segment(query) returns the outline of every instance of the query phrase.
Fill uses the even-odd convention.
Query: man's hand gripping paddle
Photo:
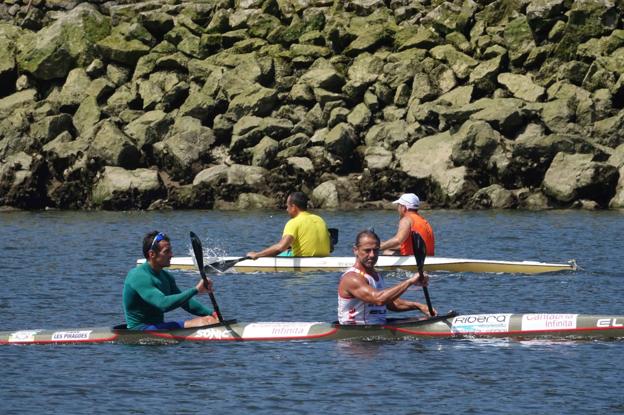
[[[200,240],[194,232],[190,232],[190,236],[192,244],[194,254],[199,271],[202,279],[203,279],[205,287],[208,288],[208,281],[204,270],[203,259],[203,252],[202,245]],[[224,323],[224,321],[216,301],[216,299],[213,293],[209,292],[210,299],[217,316],[220,323]]]

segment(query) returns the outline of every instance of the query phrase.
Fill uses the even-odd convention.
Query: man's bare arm
[[[379,305],[390,304],[406,291],[409,286],[418,283],[420,276],[415,276],[400,283],[390,288],[382,290],[376,290],[354,273],[345,275],[342,287],[341,286],[343,292],[363,301],[370,304]]]
[[[289,235],[284,235],[279,242],[267,248],[266,248],[259,252],[248,252],[247,254],[250,258],[255,259],[262,257],[275,256],[289,248],[294,240],[293,236]]]
[[[403,217],[399,222],[398,228],[397,232],[395,236],[381,243],[380,250],[383,251],[389,249],[395,250],[399,249],[401,244],[405,241],[410,234],[411,226],[411,220],[407,217]]]

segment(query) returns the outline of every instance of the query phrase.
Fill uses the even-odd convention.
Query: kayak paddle
[[[195,257],[198,268],[202,279],[206,288],[208,287],[208,281],[204,270],[203,261],[203,252],[202,245],[200,240],[194,232],[190,232],[190,236]],[[213,292],[209,292],[211,302],[219,320],[219,322],[224,323],[224,321],[218,306]]]
[[[237,264],[239,262],[244,260],[251,259],[250,257],[247,256],[228,260],[224,261],[216,261],[205,266],[211,268],[219,272],[223,272]]]
[[[421,236],[418,232],[412,232],[411,235],[413,247],[413,251],[419,273],[424,274],[424,263],[426,256],[426,244]],[[422,288],[426,301],[430,315],[430,317],[434,315],[433,309],[429,295],[428,287],[424,286]]]
[[[333,251],[335,247],[338,243],[339,231],[337,228],[328,228],[328,230],[330,237],[330,252],[334,252]]]

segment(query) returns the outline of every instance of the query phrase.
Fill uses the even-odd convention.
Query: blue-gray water
[[[337,413],[446,414],[450,413],[549,414],[587,414],[624,413],[622,341],[535,342],[434,339],[425,341],[371,342],[269,342],[159,346],[85,345],[5,346],[0,348],[0,413],[286,413],[310,414]],[[140,255],[141,235],[153,229],[169,232],[178,255],[189,255],[189,230],[199,234],[205,246],[235,256],[277,241],[286,218],[285,212],[248,212],[182,211],[178,212],[17,212],[0,214],[0,282],[0,330],[101,326],[122,323],[121,292],[124,276]],[[562,262],[574,257],[583,271],[536,276],[438,273],[433,276],[429,292],[438,311],[453,309],[466,313],[507,312],[548,312],[624,314],[622,239],[624,212],[555,211],[551,212],[468,212],[440,210],[424,212],[436,230],[438,256]],[[331,321],[335,320],[337,274],[321,273],[298,275],[274,274],[241,275],[232,273],[215,276],[218,303],[225,317],[246,321]],[[372,225],[385,239],[393,234],[398,219],[395,211],[321,212],[330,226],[341,229],[336,254],[348,256],[355,231]],[[180,272],[176,274],[180,287],[187,288],[198,280],[198,274]],[[422,299],[421,291],[408,291],[407,297]],[[404,275],[390,274],[389,283],[397,282]]]

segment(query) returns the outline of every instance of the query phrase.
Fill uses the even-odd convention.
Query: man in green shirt
[[[218,319],[213,315],[213,311],[192,297],[199,293],[212,292],[212,282],[209,278],[207,286],[202,279],[192,288],[182,291],[177,287],[174,277],[162,268],[169,267],[173,253],[169,237],[162,233],[155,231],[145,235],[143,242],[143,251],[146,262],[129,271],[126,277],[123,290],[123,306],[128,329],[141,330],[174,329],[204,326],[217,323]],[[164,313],[180,307],[198,317],[188,320],[164,322]]]
[[[308,198],[303,192],[294,192],[288,196],[286,206],[287,213],[291,218],[285,225],[281,240],[275,244],[258,252],[250,252],[246,255],[254,260],[260,257],[274,256],[286,251],[289,247],[292,251],[292,256],[301,257],[317,257],[328,256],[330,253],[330,237],[328,229],[324,220],[320,216],[307,212]]]

